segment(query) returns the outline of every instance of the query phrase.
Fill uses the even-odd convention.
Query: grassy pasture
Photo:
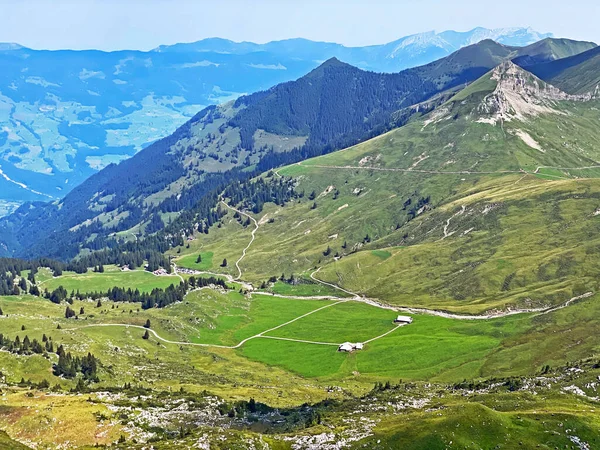
[[[209,390],[226,398],[245,399],[252,397],[280,405],[323,399],[325,392],[318,382],[300,378],[284,370],[246,359],[233,350],[179,345],[165,343],[151,336],[149,340],[142,339],[143,330],[118,326],[89,326],[95,324],[123,324],[142,325],[150,318],[153,330],[166,339],[185,342],[217,324],[220,316],[212,317],[218,304],[235,304],[241,295],[237,293],[222,294],[216,291],[202,290],[188,296],[189,300],[162,309],[140,310],[138,304],[103,302],[99,309],[95,302],[75,301],[72,307],[78,314],[82,306],[86,311],[77,320],[64,318],[65,305],[56,305],[47,300],[28,296],[0,297],[0,305],[5,315],[0,317],[1,332],[6,336],[41,340],[43,333],[51,337],[55,345],[63,344],[66,350],[80,356],[90,351],[101,360],[100,386],[120,386],[127,381],[160,390],[178,389],[182,386],[193,391]],[[38,383],[47,378],[52,386],[59,384],[65,389],[72,389],[76,382],[52,376],[51,367],[57,358],[53,353],[47,359],[40,355],[20,356],[0,351],[0,366],[8,382],[17,383],[22,377]],[[266,314],[258,320],[257,333],[263,331],[262,325],[269,325],[276,313],[265,306]],[[221,338],[216,332],[211,336],[215,341],[233,339],[235,328],[223,328]],[[241,333],[254,334],[253,323],[245,322],[240,325]],[[298,301],[297,308],[309,308],[308,304],[322,302]],[[266,385],[276,385],[277,389],[261,389]],[[205,317],[201,316],[200,309],[206,307]],[[278,299],[282,302],[295,303],[288,300]],[[223,308],[222,314],[227,314],[227,308]]]
[[[296,339],[335,343],[339,344],[347,341],[356,342],[362,342],[383,334],[394,328],[393,320],[396,316],[395,312],[378,308],[358,302],[348,301],[317,312],[267,334],[267,336],[272,336]]]
[[[498,347],[504,337],[515,335],[517,320],[503,319],[487,322],[464,322],[432,316],[417,315],[412,324],[401,327],[386,336],[367,344],[364,350],[349,354],[337,352],[335,347],[315,345],[300,345],[295,342],[259,340],[248,342],[241,351],[249,358],[280,366],[305,376],[332,377],[340,380],[358,373],[369,378],[418,380],[445,379],[461,379],[479,376],[479,370],[486,357]],[[394,328],[392,322],[395,316],[394,312],[354,302],[347,302],[321,311],[268,334],[272,336],[338,343],[346,341],[359,342],[374,338]]]
[[[186,299],[186,304],[178,304],[166,309],[162,315],[162,320],[169,320],[171,316],[180,317],[200,317],[193,333],[188,336],[190,342],[232,346],[237,344],[243,340],[331,303],[324,300],[295,300],[283,299],[266,295],[255,295],[249,299],[236,292],[231,292],[226,295],[215,295],[209,291],[193,292]]]
[[[181,257],[181,259],[177,260],[177,263],[183,267],[184,267],[201,271],[208,271],[213,269],[213,252],[201,252],[196,255],[191,254]],[[199,263],[197,262],[198,256],[201,256],[201,260]]]
[[[141,270],[121,271],[117,268],[107,266],[104,273],[95,273],[91,270],[84,274],[77,274],[73,272],[63,272],[63,276],[48,278],[41,285],[42,288],[46,288],[50,291],[62,286],[69,292],[78,290],[82,293],[95,292],[106,292],[109,288],[116,287],[138,289],[142,292],[149,292],[156,288],[164,289],[168,287],[172,284],[177,285],[181,282],[180,278],[174,275],[168,276],[156,276],[146,271]]]
[[[295,285],[279,281],[275,282],[269,290],[270,292],[281,295],[305,297],[314,296],[325,296],[344,297],[349,295],[342,291],[326,285],[315,282],[301,282]]]
[[[528,314],[488,320],[458,320],[426,315],[416,315],[412,324],[400,328],[384,337],[367,344],[364,350],[349,354],[338,353],[334,347],[283,341],[259,339],[247,342],[239,351],[248,358],[285,369],[304,376],[340,381],[359,376],[365,379],[381,379],[430,380],[448,382],[484,377],[530,374],[547,364],[554,366],[598,353],[598,340],[587,333],[600,323],[597,314],[600,310],[600,299],[596,296],[552,313],[541,315]],[[378,312],[362,310],[365,305],[349,302],[319,312],[270,333],[270,335],[297,339],[343,341],[359,335],[346,330],[343,322],[336,324],[336,308],[342,306],[349,309],[349,316],[363,317],[363,326],[368,321],[364,317],[375,318],[374,323],[387,319],[385,309]],[[358,326],[350,320],[347,328]],[[331,316],[326,320],[321,316]]]
[[[175,341],[232,345],[333,302],[325,300],[292,300],[257,294],[250,298],[234,291],[222,292],[204,289],[187,295],[185,301],[162,309],[140,310],[137,304],[104,302],[99,308],[95,302],[75,302],[74,307],[79,319],[64,319],[64,305],[55,305],[47,300],[25,296],[0,298],[0,306],[6,315],[0,318],[3,333],[8,336],[25,335],[40,340],[44,332],[76,353],[91,351],[107,364],[107,371],[120,382],[136,380],[142,375],[158,385],[167,385],[179,376],[181,383],[193,382],[203,386],[235,367],[239,367],[225,378],[234,380],[241,368],[251,366],[260,372],[252,375],[261,378],[265,365],[280,373],[291,373],[303,377],[341,381],[357,378],[360,383],[390,379],[453,381],[481,377],[529,374],[546,364],[556,365],[597,353],[597,339],[589,330],[599,326],[600,304],[596,295],[558,311],[543,315],[521,315],[491,320],[464,321],[416,314],[414,322],[366,345],[365,350],[350,354],[338,353],[336,347],[260,338],[248,341],[238,350],[188,347],[163,343],[153,337],[146,341],[141,339],[143,331],[136,328],[89,326],[96,324],[123,324],[142,325],[150,318],[154,330],[162,337]],[[316,312],[266,334],[273,337],[334,343],[367,341],[392,329],[395,312],[348,300]],[[0,361],[3,371],[11,381],[26,377],[38,382],[48,377],[52,360],[41,356],[21,357],[1,352]],[[188,373],[176,375],[174,368],[183,354]],[[71,382],[54,380],[66,386]]]

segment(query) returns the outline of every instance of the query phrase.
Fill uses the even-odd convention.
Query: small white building
[[[353,349],[352,343],[346,342],[339,346],[338,351],[343,352],[351,352]]]
[[[412,317],[399,315],[394,321],[396,323],[401,323],[408,324],[412,323],[413,320]]]
[[[343,352],[351,352],[357,350],[361,350],[365,347],[363,343],[355,343],[345,342],[339,346],[338,351]]]

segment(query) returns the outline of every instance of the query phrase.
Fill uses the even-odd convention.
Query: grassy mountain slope
[[[581,94],[592,92],[597,89],[600,84],[600,48],[596,47],[588,51],[565,58],[561,60],[546,63],[538,66],[532,67],[532,72],[567,92],[575,94]]]
[[[576,41],[568,39],[547,38],[525,47],[525,54],[514,59],[515,63],[523,67],[530,67],[535,65],[570,57],[587,51],[597,47],[595,43],[582,41]]]
[[[544,305],[558,303],[589,289],[596,290],[594,279],[598,269],[592,256],[596,245],[598,183],[594,179],[582,181],[580,177],[595,178],[600,157],[596,130],[598,101],[566,95],[509,62],[477,81],[429,116],[357,146],[278,170],[278,175],[295,177],[298,189],[307,195],[296,204],[266,208],[255,240],[243,263],[244,277],[258,282],[273,275],[310,273],[317,267],[324,266],[318,276],[347,288],[400,305],[419,305],[472,312],[510,305]],[[220,236],[226,239],[248,230],[241,228],[204,236],[181,254],[196,252],[197,245],[221,258]],[[531,238],[527,246],[520,244],[525,235]],[[236,254],[229,245],[228,258]]]

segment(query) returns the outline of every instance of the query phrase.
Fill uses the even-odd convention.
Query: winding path
[[[314,344],[338,346],[341,344],[335,343],[330,343],[275,337],[277,336],[264,336],[264,334],[271,332],[325,309],[347,301],[348,300],[341,300],[316,309],[293,319],[289,321],[247,338],[233,346],[228,346],[216,344],[209,344],[174,341],[169,340],[162,337],[152,329],[138,325],[126,324],[90,324],[79,327],[67,329],[64,331],[76,331],[83,328],[104,327],[117,327],[134,328],[146,330],[159,340],[169,344],[212,348],[235,349],[239,348],[247,342],[253,339],[262,338]]]
[[[416,173],[451,175],[481,175],[504,174],[523,174],[525,170],[514,170],[492,171],[471,171],[467,170],[457,171],[443,171],[429,170],[405,168],[392,168],[369,166],[348,166],[326,165],[316,165],[314,164],[306,165],[299,163],[297,164],[309,168],[337,169],[344,170],[369,170],[387,172]]]
[[[76,331],[84,328],[103,327],[115,327],[134,328],[146,330],[159,340],[165,343],[183,346],[191,346],[208,348],[237,349],[244,345],[248,341],[261,338],[318,345],[334,346],[339,347],[342,343],[336,343],[296,339],[273,336],[265,336],[265,334],[276,330],[323,310],[346,302],[355,301],[365,303],[380,308],[396,311],[407,312],[413,314],[423,314],[459,320],[490,320],[519,314],[532,313],[539,315],[547,314],[567,307],[578,300],[591,297],[594,292],[588,292],[570,299],[561,305],[543,308],[518,309],[479,315],[464,315],[420,308],[396,307],[381,304],[375,300],[365,298],[344,289],[334,284],[325,282],[314,277],[320,268],[311,274],[311,278],[318,282],[337,289],[354,296],[352,299],[337,298],[317,296],[309,297],[299,297],[274,295],[278,297],[301,300],[314,299],[335,299],[336,301],[257,334],[249,337],[232,346],[174,341],[161,337],[156,331],[139,325],[127,324],[91,324],[64,330],[68,331]],[[364,345],[385,337],[408,324],[399,324],[390,330],[380,335],[363,342]]]
[[[353,296],[351,300],[364,303],[379,308],[393,311],[436,316],[450,319],[463,320],[487,320],[501,318],[516,315],[537,313],[537,315],[544,315],[567,307],[576,301],[590,297],[595,293],[590,291],[578,296],[572,298],[559,305],[546,307],[534,308],[520,308],[502,311],[496,311],[485,314],[473,315],[452,313],[445,311],[420,308],[397,306],[387,305],[382,303],[375,299],[371,299],[352,292],[342,288],[332,283],[325,282],[313,276],[321,270],[321,267],[311,274],[311,278],[317,282],[335,288]]]
[[[448,219],[447,220],[445,225],[443,229],[443,232],[444,236],[439,240],[441,241],[454,234],[456,232],[455,231],[448,233],[448,229],[450,225],[451,220],[458,216],[463,215],[467,207],[463,204],[461,210],[457,212]]]
[[[472,171],[468,170],[456,171],[449,171],[427,170],[408,168],[393,168],[369,166],[358,166],[318,165],[314,164],[304,165],[303,161],[296,164],[309,168],[335,169],[344,170],[369,170],[387,172],[414,173],[418,173],[440,175],[478,175],[511,174],[517,174],[534,175],[539,174],[540,169],[573,170],[600,169],[600,165],[596,165],[577,167],[538,166],[532,173],[524,169],[514,170],[486,171]],[[571,178],[547,174],[541,174],[548,177],[567,180]]]
[[[160,341],[171,344],[212,348],[235,349],[239,348],[250,340],[260,338],[312,344],[318,345],[339,346],[339,343],[324,342],[269,336],[264,335],[325,309],[349,301],[356,301],[387,310],[407,312],[413,314],[423,314],[459,320],[488,320],[520,314],[535,313],[539,315],[547,314],[567,307],[575,301],[593,296],[593,292],[588,292],[572,298],[560,305],[548,307],[499,311],[478,315],[457,314],[444,311],[421,308],[399,307],[384,304],[375,299],[370,299],[331,283],[319,279],[315,276],[323,267],[319,267],[310,274],[310,278],[316,282],[333,288],[351,296],[351,299],[331,296],[288,296],[277,294],[270,294],[275,297],[296,300],[335,300],[334,303],[316,309],[277,326],[247,338],[233,346],[172,341],[162,337],[153,330],[138,325],[124,324],[92,324],[64,331],[74,331],[82,328],[99,327],[116,327],[137,328],[146,330]],[[525,174],[520,180],[530,173],[523,170],[515,171],[477,172],[466,171],[450,172],[388,168],[345,166],[328,166],[312,165],[307,167],[342,169],[356,169],[401,172],[411,172],[437,174]],[[250,241],[243,251],[241,256],[235,263],[238,273],[237,278],[231,275],[204,271],[196,271],[196,273],[224,277],[230,282],[245,284],[241,279],[243,274],[240,265],[255,239],[255,235],[259,228],[259,224],[254,217],[231,206],[222,200],[223,206],[248,218],[254,223],[255,227],[252,231]],[[406,324],[400,324],[385,333],[363,342],[366,344],[382,338],[394,332]],[[453,234],[447,232],[451,219],[465,212],[464,205],[461,210],[454,214],[446,223],[442,240]],[[541,168],[553,168],[563,170],[568,170],[600,168],[600,166],[591,166],[579,168],[560,168],[544,166],[538,166],[533,174],[537,174]],[[173,264],[175,273],[183,282],[183,278],[177,271],[177,266]],[[256,293],[264,296],[268,293]],[[282,176],[276,171],[277,176]]]
[[[229,205],[223,201],[220,202],[231,210],[236,212],[242,215],[247,217],[254,223],[255,227],[251,234],[251,239],[247,246],[243,249],[242,256],[237,260],[235,264],[238,270],[238,276],[231,281],[237,281],[241,279],[242,275],[242,271],[239,264],[245,257],[247,251],[255,240],[255,232],[259,230],[259,225],[257,221],[253,217],[248,214],[234,208]]]

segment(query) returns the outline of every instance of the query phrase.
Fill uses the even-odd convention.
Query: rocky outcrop
[[[487,123],[508,122],[513,120],[526,121],[528,117],[533,117],[542,114],[565,114],[559,107],[558,102],[565,101],[588,101],[595,97],[594,93],[583,95],[570,95],[536,77],[513,63],[509,61],[503,63],[491,72],[491,79],[497,83],[495,90],[484,98],[477,111],[481,115],[485,115],[477,121]]]

